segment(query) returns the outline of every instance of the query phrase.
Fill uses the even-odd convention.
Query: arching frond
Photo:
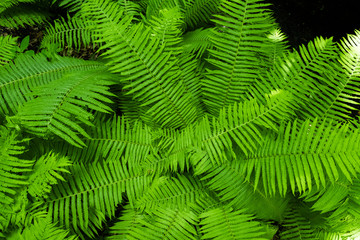
[[[93,35],[91,29],[91,22],[81,18],[77,17],[69,17],[68,15],[69,20],[66,20],[63,18],[56,20],[53,25],[51,25],[46,29],[46,33],[41,43],[42,48],[46,48],[49,45],[53,44],[57,44],[61,48],[71,49],[73,48],[77,50],[94,42]]]
[[[66,57],[59,57],[50,62],[44,54],[39,54],[32,57],[27,55],[19,55],[15,61],[0,69],[0,114],[10,115],[18,113],[18,108],[26,102],[35,98],[31,93],[35,88],[59,79],[66,73],[69,73],[75,71],[82,71],[94,69],[103,69],[104,65],[100,62],[88,61]]]
[[[106,215],[110,217],[114,216],[116,206],[123,202],[123,194],[126,194],[127,199],[133,204],[136,199],[140,197],[151,182],[151,178],[139,172],[134,172],[134,169],[128,169],[128,166],[123,164],[120,161],[101,164],[100,163],[83,165],[84,164],[74,164],[70,170],[73,174],[72,177],[68,178],[66,183],[60,183],[54,187],[54,189],[47,199],[45,199],[44,204],[53,220],[57,221],[68,229],[70,228],[81,235],[80,229],[87,235],[93,236],[95,230],[100,227]]]
[[[243,210],[234,210],[231,208],[226,206],[222,206],[217,208],[211,209],[199,215],[200,221],[200,232],[204,234],[200,239],[213,239],[217,240],[224,239],[248,239],[265,240],[265,238],[260,237],[265,234],[265,229],[261,226],[259,222],[252,220],[255,218]]]
[[[212,33],[214,30],[213,28],[208,28],[204,29],[200,28],[193,31],[188,32],[183,35],[183,41],[181,42],[182,48],[185,53],[194,54],[196,53],[196,58],[201,58],[207,50],[212,49],[213,45],[211,41],[210,42],[210,37]]]
[[[261,0],[248,0],[242,1],[229,0],[223,1],[220,9],[223,15],[217,15],[214,21],[218,26],[210,37],[215,50],[210,50],[210,57],[208,60],[214,67],[207,70],[206,77],[203,82],[204,101],[210,113],[214,115],[218,115],[219,110],[233,103],[246,99],[245,94],[261,71],[262,65],[258,55],[263,55],[266,48],[263,47],[269,44],[265,34],[271,29],[272,23],[268,12],[266,9],[267,5]]]
[[[18,37],[13,37],[9,35],[7,36],[0,36],[0,67],[7,64],[9,62],[14,59],[16,53],[17,41]]]
[[[141,24],[130,26],[131,19],[123,18],[120,8],[107,0],[90,0],[84,7],[88,17],[92,18],[94,22],[97,26],[97,30],[102,34],[100,41],[107,43],[100,49],[112,49],[104,53],[109,59],[110,70],[116,73],[120,73],[124,76],[120,81],[125,84],[125,89],[129,89],[128,94],[132,94],[134,98],[139,101],[145,106],[150,106],[148,112],[162,127],[184,127],[193,122],[196,117],[196,109],[191,101],[191,95],[186,93],[183,85],[179,78],[179,72],[175,66],[176,62],[171,60],[171,53],[166,53],[160,43],[158,39],[151,37],[151,30]]]
[[[321,122],[313,121],[314,122],[306,121],[300,124],[296,121],[293,123],[284,124],[279,132],[280,136],[271,136],[267,137],[261,148],[253,154],[249,155],[244,161],[244,168],[247,173],[247,181],[254,181],[255,187],[262,181],[265,191],[271,194],[278,192],[285,196],[289,184],[292,192],[298,191],[301,193],[308,190],[311,191],[314,182],[317,189],[326,186],[326,181],[333,183],[338,180],[340,171],[350,181],[360,171],[359,158],[358,152],[360,140],[358,131],[346,133],[347,126],[336,125],[335,127],[326,123],[326,121]]]
[[[15,118],[24,129],[31,133],[41,137],[48,137],[54,134],[72,144],[79,147],[84,146],[84,142],[76,134],[80,134],[88,138],[89,136],[85,131],[81,124],[92,125],[90,120],[94,117],[87,110],[87,108],[103,112],[108,112],[112,111],[105,103],[111,102],[108,98],[111,94],[108,90],[107,86],[113,84],[112,80],[113,76],[107,72],[106,67],[100,70],[80,71],[65,75],[61,78],[39,87],[32,93],[35,97],[22,106]]]
[[[168,208],[186,209],[190,207],[188,206],[195,205],[203,198],[211,198],[212,193],[203,185],[197,177],[193,177],[189,175],[177,175],[177,177],[164,177],[157,180],[148,190],[136,203],[136,207],[140,209],[151,213],[158,208]]]
[[[27,25],[31,26],[34,25],[43,23],[47,21],[50,17],[50,15],[48,11],[38,9],[36,10],[30,5],[24,5],[26,6],[18,5],[20,6],[15,6],[7,9],[1,12],[0,13],[0,26],[4,27],[15,28],[25,27]]]
[[[272,93],[274,94],[271,96],[267,96],[267,105],[261,105],[254,99],[247,101],[233,104],[221,111],[218,119],[214,118],[212,122],[211,122],[206,118],[198,124],[196,135],[202,142],[202,147],[206,150],[214,164],[223,162],[226,158],[226,152],[235,155],[233,147],[237,147],[242,152],[246,155],[248,155],[256,149],[262,141],[262,129],[267,128],[277,130],[278,126],[275,124],[274,119],[278,119],[280,120],[288,118],[290,112],[288,108],[289,101],[291,101],[291,96],[285,92]]]
[[[190,29],[194,29],[199,26],[204,26],[202,25],[208,24],[213,14],[216,14],[219,10],[219,8],[221,1],[215,0],[183,0],[184,4],[183,8],[184,14],[184,18],[185,28]]]
[[[295,210],[294,209],[290,209],[285,216],[285,218],[282,224],[282,226],[286,228],[288,230],[282,231],[280,235],[281,239],[287,239],[291,240],[296,239],[305,239],[311,240],[316,239],[315,236],[314,229],[312,229],[309,221]]]
[[[121,159],[126,162],[132,167],[137,167],[147,156],[150,152],[151,146],[151,136],[149,128],[140,122],[136,122],[132,125],[123,117],[113,117],[112,119],[108,120],[101,118],[96,119],[93,129],[89,131],[89,139],[84,139],[85,147],[81,148],[65,143],[53,147],[63,155],[75,162],[89,163],[96,162],[112,162]]]
[[[25,228],[22,233],[17,236],[16,235],[17,239],[22,240],[37,240],[41,239],[52,240],[56,240],[60,239],[65,240],[74,240],[79,239],[75,236],[70,236],[68,231],[67,231],[56,226],[56,224],[52,222],[50,218],[39,218],[38,220],[37,218],[35,223]]]

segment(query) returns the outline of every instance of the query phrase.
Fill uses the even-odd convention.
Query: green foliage
[[[21,38],[7,34],[0,35],[0,239],[278,239],[355,239],[359,237],[360,215],[360,134],[358,127],[360,68],[360,32],[356,31],[339,42],[319,37],[305,45],[289,50],[285,36],[273,18],[265,0],[54,0],[7,0],[0,3],[0,25],[10,33],[23,28],[44,29],[35,51],[26,51],[34,42],[31,36]],[[84,51],[92,51],[85,58]]]

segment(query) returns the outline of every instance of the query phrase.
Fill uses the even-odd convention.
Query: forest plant
[[[3,29],[20,29],[24,26],[37,26],[44,31],[44,37],[33,51],[26,51],[30,39],[2,34],[0,41],[0,238],[9,239],[283,239],[359,239],[360,213],[360,134],[357,114],[360,82],[360,35],[358,31],[337,43],[330,38],[319,37],[297,49],[290,49],[266,2],[261,0],[55,0],[50,4],[40,0],[8,0],[0,2],[0,23]],[[94,51],[87,59],[82,59],[79,51]]]

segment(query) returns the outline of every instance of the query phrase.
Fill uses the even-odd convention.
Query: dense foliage
[[[357,239],[360,235],[360,135],[357,116],[360,80],[360,31],[336,43],[330,38],[319,37],[296,49],[290,49],[266,2],[262,0],[102,0],[5,0],[0,3],[0,26],[9,32],[30,27],[43,29],[43,37],[37,39],[39,44],[29,49],[33,38],[4,34],[0,35],[0,238],[9,239],[308,239]]]

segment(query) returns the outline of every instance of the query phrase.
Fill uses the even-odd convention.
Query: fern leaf
[[[37,239],[56,240],[60,239],[64,240],[75,240],[78,238],[74,236],[69,236],[69,232],[56,226],[56,224],[52,223],[50,219],[48,218],[39,218],[35,223],[25,228],[21,234],[21,235],[17,236],[17,239],[22,240],[39,240]]]
[[[35,10],[31,8],[29,4],[25,6],[19,5],[20,6],[15,6],[7,9],[1,12],[0,13],[0,26],[4,27],[15,28],[17,29],[21,27],[25,27],[27,25],[31,26],[34,25],[43,23],[47,21],[50,17],[50,15],[48,11],[42,10]]]
[[[200,221],[200,232],[203,233],[202,239],[213,239],[217,240],[224,239],[248,239],[265,240],[265,238],[260,237],[265,234],[265,229],[261,226],[259,222],[252,220],[255,218],[248,214],[246,214],[244,210],[234,210],[231,208],[224,206],[212,209],[211,209],[199,215]]]
[[[73,48],[79,50],[82,46],[87,46],[91,43],[95,42],[93,38],[93,35],[91,31],[91,22],[85,20],[80,18],[74,17],[70,18],[70,16],[68,21],[63,18],[56,20],[53,25],[50,25],[45,31],[46,33],[41,43],[42,48],[47,48],[45,47],[52,44],[56,44],[62,49],[66,48],[69,49]]]
[[[84,163],[93,162],[112,162],[121,159],[133,167],[138,166],[148,155],[152,146],[151,143],[151,137],[149,128],[138,122],[135,123],[131,126],[127,120],[123,117],[114,117],[108,121],[103,118],[97,118],[94,124],[94,129],[89,132],[89,138],[84,140],[86,146],[81,149],[69,144],[65,143],[61,145],[54,146],[62,155],[67,156],[74,162],[80,162]]]
[[[36,160],[36,162],[34,166],[32,174],[28,178],[29,183],[27,192],[34,198],[47,197],[43,195],[50,193],[51,189],[51,185],[57,184],[58,180],[66,181],[61,175],[61,173],[69,173],[69,171],[65,168],[71,165],[67,158],[63,157],[59,157],[51,153],[43,156]]]
[[[32,93],[38,97],[25,103],[21,108],[15,118],[26,130],[41,137],[47,137],[50,133],[54,134],[72,144],[76,146],[84,146],[84,142],[76,135],[78,133],[86,137],[90,137],[80,125],[80,123],[92,125],[90,121],[93,117],[91,113],[88,112],[86,108],[88,108],[102,112],[109,112],[112,110],[102,102],[108,103],[111,102],[106,96],[111,96],[107,86],[113,84],[112,80],[113,76],[106,71],[106,69],[101,70],[83,71],[74,72],[40,87]]]
[[[215,49],[210,51],[210,58],[207,60],[215,67],[211,69],[207,69],[206,77],[203,82],[204,98],[204,102],[211,114],[218,115],[219,110],[233,103],[246,99],[246,93],[257,77],[263,67],[258,56],[264,53],[264,46],[267,45],[266,33],[271,30],[272,22],[266,9],[268,5],[259,0],[253,0],[239,1],[230,0],[222,2],[220,9],[224,15],[218,15],[214,21],[218,26],[211,36],[211,40]]]
[[[67,179],[67,183],[60,182],[54,189],[44,203],[53,221],[57,221],[62,225],[73,230],[81,235],[80,230],[89,236],[93,236],[96,229],[101,227],[101,223],[105,220],[105,215],[111,217],[115,215],[115,207],[123,201],[124,192],[132,205],[135,201],[135,199],[139,198],[151,180],[148,176],[138,173],[118,161],[104,164],[89,164],[85,166],[82,164],[75,164],[71,170],[73,176]]]
[[[336,125],[335,127],[324,122],[319,123],[316,121],[313,122],[307,121],[301,124],[296,121],[282,126],[279,137],[270,136],[266,139],[261,149],[253,154],[248,156],[244,163],[244,168],[247,172],[247,180],[251,181],[253,173],[255,188],[262,179],[264,190],[271,194],[277,192],[276,187],[280,193],[285,196],[289,183],[293,193],[297,190],[301,193],[308,190],[311,191],[313,184],[318,188],[326,186],[326,181],[333,183],[338,180],[340,171],[351,182],[351,176],[355,176],[359,169],[359,156],[357,152],[359,141],[359,137],[358,132],[354,132],[346,133],[347,126]]]
[[[218,12],[221,1],[215,0],[185,0],[184,3],[184,20],[187,29],[194,29],[198,26],[202,26],[208,23],[211,18],[212,15]]]
[[[7,36],[0,36],[0,66],[6,65],[6,64],[14,59],[16,52],[17,40],[18,38],[17,37]]]
[[[265,127],[270,129],[277,130],[278,126],[274,125],[274,119],[288,118],[290,112],[288,108],[288,102],[291,98],[289,94],[285,92],[277,92],[272,95],[267,97],[267,105],[259,105],[255,99],[247,101],[233,104],[221,111],[218,119],[214,118],[211,124],[206,117],[199,125],[196,134],[202,140],[202,146],[207,152],[215,165],[219,164],[225,160],[227,151],[231,153],[235,157],[233,147],[240,147],[240,151],[247,155],[248,155],[256,149],[262,141],[262,134],[261,130]]]
[[[286,215],[284,220],[282,224],[282,226],[288,229],[280,233],[281,239],[292,239],[290,240],[296,239],[300,240],[305,239],[315,239],[314,229],[312,229],[309,221],[302,216],[295,210],[290,209]]]
[[[208,49],[212,49],[213,48],[213,44],[210,40],[210,36],[214,30],[212,28],[208,28],[204,29],[200,28],[199,29],[185,33],[183,36],[183,40],[181,44],[185,53],[193,54],[196,53],[196,58],[201,58]]]
[[[165,127],[184,127],[193,122],[196,117],[196,109],[191,102],[191,95],[185,93],[184,85],[179,81],[179,73],[174,66],[176,62],[170,61],[171,53],[165,53],[159,42],[156,38],[151,38],[150,29],[144,27],[141,23],[130,27],[130,22],[128,18],[121,19],[122,16],[120,8],[113,3],[103,0],[92,0],[83,8],[87,11],[87,16],[93,19],[98,28],[99,33],[103,33],[101,41],[106,42],[102,49],[111,48],[104,54],[109,58],[110,70],[115,73],[120,72],[123,76],[122,81],[125,85],[124,89],[129,89],[128,94],[132,94],[134,98],[139,101],[145,106],[150,106],[148,112],[154,119],[158,123]]]
[[[0,69],[0,114],[10,115],[18,112],[18,108],[26,102],[34,98],[34,96],[30,94],[35,88],[61,78],[65,73],[95,69],[101,69],[105,66],[101,63],[92,61],[87,61],[65,57],[59,57],[55,60],[51,62],[47,60],[46,56],[42,54],[32,56],[20,55],[15,61]]]
[[[157,180],[151,187],[136,203],[136,207],[142,210],[148,211],[150,213],[158,208],[172,208],[185,209],[192,205],[197,205],[197,202],[204,198],[211,198],[212,193],[200,182],[198,178],[190,176],[178,175],[177,178],[173,177],[168,178],[164,177]]]

